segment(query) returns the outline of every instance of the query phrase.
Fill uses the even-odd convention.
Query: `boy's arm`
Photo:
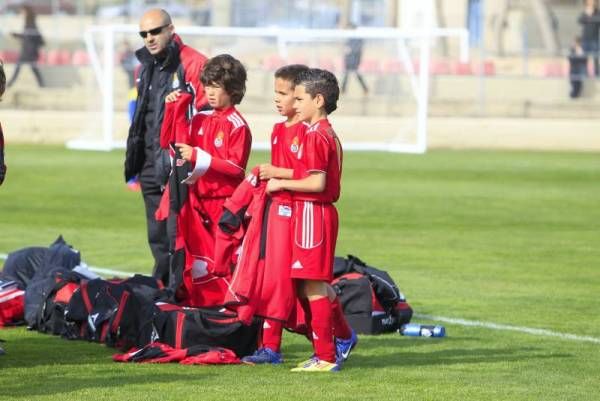
[[[268,181],[266,189],[267,193],[271,193],[286,190],[300,192],[312,192],[317,193],[321,192],[325,189],[326,181],[326,173],[319,171],[312,171],[307,177],[297,180],[291,179],[281,179],[273,178]]]
[[[264,164],[260,164],[259,167],[260,173],[259,178],[262,180],[267,180],[272,178],[289,179],[294,179],[294,169],[288,169],[280,167],[273,166],[272,164],[266,163]]]
[[[180,148],[182,156],[186,160],[190,161],[194,166],[193,174],[184,181],[189,184],[193,183],[200,177],[210,170],[227,176],[240,177],[244,177],[244,170],[249,156],[251,145],[251,136],[249,128],[245,125],[238,128],[234,135],[236,140],[232,142],[229,157],[228,159],[223,159],[212,155],[199,147],[191,147],[184,144],[177,143],[176,146]]]

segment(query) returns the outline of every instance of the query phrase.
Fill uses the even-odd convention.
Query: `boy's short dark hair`
[[[3,63],[1,59],[0,61],[0,97],[4,94],[6,87],[6,76],[3,67]]]
[[[325,104],[324,107],[327,114],[331,113],[337,109],[337,102],[339,98],[339,87],[337,79],[334,74],[326,70],[313,68],[301,73],[295,80],[295,85],[301,85],[305,87],[305,91],[310,94],[313,99],[318,93],[323,96]]]
[[[282,79],[291,83],[293,88],[295,85],[295,79],[302,73],[310,69],[308,66],[300,64],[292,64],[281,67],[275,71],[274,77]]]
[[[247,75],[246,70],[240,61],[228,54],[222,54],[209,59],[205,65],[201,77],[201,81],[204,86],[212,84],[216,84],[222,87],[230,97],[233,104],[239,104],[245,95]]]

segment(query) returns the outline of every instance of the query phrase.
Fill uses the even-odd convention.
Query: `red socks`
[[[307,319],[312,327],[313,345],[316,357],[322,360],[334,363],[336,362],[336,356],[333,332],[333,313],[331,303],[328,297],[321,297],[310,301],[310,311],[312,316],[311,320]]]
[[[333,324],[334,334],[336,338],[343,339],[350,339],[352,334],[351,329],[347,322],[340,302],[338,296],[331,303],[333,314]]]
[[[308,339],[312,344],[313,342],[312,333],[312,329],[311,325],[312,317],[310,306],[310,303],[307,298],[299,298],[299,303],[301,304],[303,312],[304,312],[304,322],[306,326],[306,335]]]
[[[262,347],[271,349],[271,350],[279,353],[281,345],[282,338],[282,334],[283,326],[281,322],[274,320],[269,319],[265,319],[263,324],[262,341]]]

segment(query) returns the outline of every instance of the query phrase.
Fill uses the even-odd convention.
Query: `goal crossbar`
[[[431,54],[431,40],[442,37],[456,38],[459,43],[459,57],[461,62],[467,62],[469,55],[468,30],[461,28],[442,28],[430,27],[419,30],[404,30],[388,28],[360,28],[353,30],[264,28],[212,27],[183,26],[176,29],[179,34],[201,35],[205,37],[239,37],[272,38],[276,40],[279,56],[283,59],[288,58],[288,45],[292,43],[334,41],[351,38],[396,40],[398,44],[398,57],[410,79],[411,92],[417,103],[416,124],[416,141],[412,143],[377,143],[347,144],[347,149],[366,150],[379,150],[409,153],[424,153],[427,148],[427,130],[429,79],[429,69]],[[96,150],[110,150],[124,147],[124,141],[114,141],[114,88],[113,77],[115,65],[115,34],[135,34],[139,28],[134,25],[104,25],[89,27],[84,34],[84,40],[96,81],[100,89],[102,121],[101,128],[101,140],[79,139],[68,141],[67,147],[73,149]],[[419,69],[417,74],[406,46],[406,40],[418,40],[419,58]],[[95,38],[101,35],[102,57],[98,51]],[[265,144],[259,144],[255,147],[265,148]]]

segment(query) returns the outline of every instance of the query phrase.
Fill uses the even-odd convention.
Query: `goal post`
[[[272,106],[272,73],[277,66],[287,63],[301,63],[334,70],[341,83],[343,72],[343,52],[345,40],[357,38],[365,42],[363,60],[359,69],[373,87],[366,99],[356,92],[341,95],[338,111],[331,115],[337,130],[348,150],[373,150],[412,153],[424,153],[427,148],[427,128],[431,58],[439,38],[455,38],[458,57],[462,63],[469,58],[468,31],[462,28],[436,28],[430,20],[422,29],[408,31],[388,28],[359,28],[352,30],[261,28],[177,26],[176,31],[186,43],[209,56],[229,52],[244,63],[249,71],[247,92],[240,108],[250,124],[253,134],[257,133],[254,123],[260,126],[252,148],[269,149],[268,137],[264,133],[277,119]],[[80,137],[67,142],[67,147],[72,149],[107,150],[124,147],[127,133],[124,106],[124,78],[119,66],[118,47],[123,40],[142,45],[140,40],[136,39],[138,27],[134,25],[91,26],[83,35],[89,59],[89,68],[93,76],[88,85],[96,85],[89,90],[96,103],[87,107],[90,114],[89,123]]]

